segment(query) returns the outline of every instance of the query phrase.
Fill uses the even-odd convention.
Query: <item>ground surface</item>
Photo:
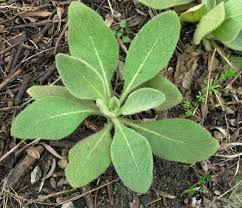
[[[143,195],[139,195],[130,191],[122,185],[112,166],[99,178],[83,189],[73,190],[66,181],[63,170],[67,162],[66,158],[68,150],[76,141],[95,131],[102,125],[103,121],[98,118],[90,118],[73,133],[69,138],[59,142],[21,141],[10,136],[10,125],[15,116],[31,101],[25,92],[27,88],[35,84],[47,85],[52,84],[62,84],[55,68],[54,57],[57,52],[68,52],[66,37],[67,7],[71,1],[54,1],[42,0],[34,1],[2,0],[0,4],[0,207],[71,207],[72,203],[76,207],[129,207],[133,208],[144,207],[176,208],[189,207],[213,207],[241,207],[240,199],[241,195],[240,179],[231,181],[240,175],[241,130],[242,124],[241,83],[241,74],[224,81],[220,80],[217,94],[209,96],[207,102],[197,103],[196,98],[198,91],[204,88],[203,82],[211,77],[218,80],[225,69],[234,64],[228,57],[232,56],[241,57],[240,53],[217,47],[215,54],[208,53],[201,47],[191,46],[194,28],[188,25],[183,27],[180,40],[169,66],[163,70],[164,75],[179,87],[184,97],[190,104],[189,108],[181,105],[168,112],[152,114],[161,118],[170,117],[188,117],[204,125],[222,145],[218,153],[226,157],[213,157],[209,160],[195,165],[188,165],[165,161],[155,158],[154,173],[154,179],[150,191]],[[112,29],[118,31],[120,20],[126,20],[129,31],[127,35],[131,41],[141,26],[158,12],[128,0],[112,1],[113,16],[107,1],[99,0],[85,1],[84,2],[101,14]],[[120,71],[124,62],[129,43],[124,43],[121,37],[120,42]],[[31,176],[36,170],[35,183],[31,184]],[[118,88],[121,83],[114,81],[113,85]],[[228,194],[222,195],[229,190]]]

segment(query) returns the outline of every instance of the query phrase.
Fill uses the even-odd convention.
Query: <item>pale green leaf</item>
[[[65,137],[71,134],[81,123],[85,118],[93,113],[93,109],[71,100],[62,97],[48,96],[34,102],[19,114],[13,122],[11,129],[11,135],[23,139],[34,139],[38,138],[45,139],[60,139]]]
[[[207,36],[209,34],[216,29],[222,24],[225,19],[225,13],[224,2],[222,2],[219,4],[202,17],[195,31],[193,39],[194,42],[197,46],[201,41],[201,40]]]
[[[130,91],[139,85],[152,78],[157,74],[158,74],[161,69],[167,65],[173,53],[180,35],[180,22],[178,17],[176,13],[169,11],[156,16],[151,20],[141,29],[132,42],[130,47],[128,53],[125,65],[124,76],[125,78],[124,91],[122,95],[121,101],[123,101],[129,91]]]
[[[140,2],[147,6],[148,6],[155,9],[166,9],[172,7],[178,6],[190,3],[191,2],[195,0],[137,0]]]
[[[204,3],[202,4],[200,4],[195,6],[184,12],[180,15],[180,21],[183,22],[198,22],[208,11],[207,5]]]
[[[122,107],[121,108],[121,112],[119,112],[123,115],[130,115],[144,111],[155,108],[156,107],[160,105],[164,102],[166,98],[164,94],[160,91],[155,89],[149,88],[140,88],[129,95],[126,101]]]
[[[105,100],[106,100],[105,93],[106,93],[105,88],[105,86],[102,78],[98,72],[94,70],[90,67],[78,59],[68,55],[62,54],[58,54],[56,57],[56,63],[57,69],[65,86],[70,92],[72,94],[76,97],[82,99],[93,99],[95,100],[99,98]]]
[[[129,124],[137,131],[148,139],[152,148],[153,153],[163,159],[181,162],[188,163],[194,163],[198,161],[206,160],[215,153],[219,146],[218,142],[211,136],[207,130],[196,123],[190,120],[180,119],[169,119],[152,122],[148,122],[141,124]]]
[[[69,48],[72,56],[74,56],[80,59],[99,73],[104,78],[106,88],[109,90],[110,81],[117,66],[119,57],[119,49],[117,41],[112,31],[108,28],[100,15],[96,12],[82,3],[75,1],[69,6],[68,13],[68,38]]]
[[[182,100],[182,95],[176,86],[171,82],[167,79],[162,76],[162,75],[159,74],[151,80],[146,83],[145,82],[145,86],[153,88],[162,92],[163,93],[164,93],[166,99],[165,100],[161,105],[155,108],[156,110],[160,111],[167,110],[179,104]]]
[[[133,130],[119,123],[115,123],[115,132],[113,140],[111,147],[111,156],[113,164],[119,176],[125,185],[134,191],[141,193],[145,193],[149,188],[151,184],[152,180],[153,160],[151,148],[146,138]]]
[[[214,36],[219,40],[226,43],[231,42],[237,37],[240,32],[242,28],[242,0],[230,0],[225,3],[225,13],[226,15],[225,20],[213,33]]]
[[[107,169],[111,163],[110,149],[112,140],[111,141],[110,128],[106,127],[104,129],[84,139],[79,142],[73,147],[71,149],[68,156],[69,160],[68,166],[65,170],[65,174],[70,184],[75,188],[81,187],[86,185],[103,173]]]
[[[34,100],[38,100],[44,97],[49,96],[57,96],[64,97],[68,99],[76,100],[76,101],[80,99],[78,99],[69,93],[69,92],[66,88],[62,86],[52,85],[48,85],[44,86],[33,86],[28,89],[27,92]]]
[[[241,30],[238,36],[231,42],[223,42],[224,45],[234,50],[242,51],[242,30]]]

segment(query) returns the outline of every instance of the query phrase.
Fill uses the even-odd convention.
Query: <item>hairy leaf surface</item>
[[[99,98],[105,100],[106,100],[105,94],[106,92],[104,83],[102,78],[98,72],[94,70],[88,65],[82,62],[78,59],[68,55],[62,54],[58,54],[56,57],[56,65],[63,82],[66,87],[74,96],[79,98],[82,99],[93,99],[95,100]]]
[[[139,1],[145,5],[155,9],[166,9],[168,8],[177,6],[187,4],[195,0],[137,0]]]
[[[207,3],[203,3],[198,5],[197,5],[184,12],[180,15],[180,20],[183,22],[197,22],[208,12],[208,8],[206,4]]]
[[[149,188],[151,184],[152,180],[153,160],[151,148],[146,138],[133,130],[119,123],[115,123],[115,132],[113,140],[111,147],[111,156],[113,164],[119,176],[125,185],[134,191],[141,193],[145,193]]]
[[[11,135],[23,139],[34,139],[38,138],[45,139],[51,139],[55,140],[63,138],[71,134],[80,124],[83,120],[93,112],[93,109],[71,100],[61,97],[49,96],[51,97],[45,97],[41,99],[34,102],[19,114],[13,122],[11,129]]]
[[[176,46],[180,33],[180,22],[178,17],[176,13],[169,11],[156,16],[151,20],[141,29],[132,42],[130,47],[128,53],[125,65],[125,72],[124,76],[125,78],[124,91],[122,97],[123,98],[133,89],[139,85],[152,78],[164,67],[166,66],[172,55]]]
[[[131,124],[133,128],[148,139],[152,148],[153,153],[158,156],[162,159],[170,160],[187,163],[196,163],[194,162],[205,160],[215,153],[219,146],[217,141],[210,135],[208,131],[196,123],[190,120],[180,119],[167,119],[153,122],[149,122],[141,124]]]
[[[209,34],[216,29],[222,24],[225,19],[225,13],[224,2],[221,2],[215,7],[202,17],[195,31],[193,39],[194,42],[197,46],[201,41],[201,40],[207,36]]]
[[[226,46],[234,50],[237,50],[242,51],[242,30],[241,30],[238,36],[231,42],[223,42],[225,46]]]
[[[105,85],[108,90],[113,73],[116,69],[118,63],[119,53],[119,48],[115,37],[112,31],[108,28],[100,15],[93,10],[88,7],[80,2],[75,1],[69,6],[68,13],[68,41],[71,55],[78,58],[95,70],[102,76],[105,82]]]
[[[182,100],[182,95],[176,86],[171,82],[160,74],[159,74],[151,80],[146,83],[145,82],[145,86],[153,88],[162,92],[163,93],[164,93],[166,99],[165,100],[162,104],[155,108],[156,110],[161,111],[169,109],[179,104]]]
[[[129,95],[126,101],[122,107],[121,109],[121,113],[124,115],[130,115],[144,111],[155,108],[156,107],[162,104],[166,99],[165,95],[161,92],[158,90],[150,88],[140,88]]]
[[[107,169],[111,163],[110,149],[112,140],[111,141],[110,128],[106,128],[78,142],[69,152],[69,164],[65,170],[65,174],[70,184],[75,188],[81,187],[86,185],[103,173]]]
[[[231,42],[237,37],[240,32],[242,28],[242,0],[230,0],[225,3],[225,13],[226,15],[225,20],[213,33],[214,36],[219,40],[223,42]]]

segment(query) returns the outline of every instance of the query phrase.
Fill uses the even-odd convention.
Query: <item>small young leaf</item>
[[[219,146],[217,141],[210,135],[208,131],[196,123],[190,120],[180,119],[167,119],[153,122],[149,122],[141,124],[129,124],[137,131],[146,137],[149,141],[152,148],[153,153],[158,156],[162,159],[170,160],[187,163],[196,163],[194,162],[205,160],[215,153]]]
[[[144,111],[154,108],[162,104],[165,100],[166,99],[164,94],[161,92],[155,89],[149,88],[140,88],[129,95],[126,101],[122,107],[121,110],[121,114],[124,115],[130,115]]]
[[[195,31],[193,39],[194,42],[197,46],[201,41],[201,40],[207,36],[210,33],[216,29],[222,24],[225,19],[225,13],[224,2],[222,2],[219,4],[202,17]]]
[[[133,40],[129,49],[125,65],[125,80],[124,91],[122,95],[121,101],[123,101],[126,96],[132,89],[154,77],[162,68],[166,66],[172,55],[176,46],[180,33],[180,22],[178,17],[176,13],[169,11],[156,16],[151,20],[144,26]]]
[[[231,42],[237,37],[240,32],[242,28],[242,0],[230,0],[225,3],[225,11],[226,15],[225,20],[213,33],[214,36],[219,40],[223,42]]]
[[[166,9],[172,7],[178,6],[190,3],[191,2],[195,0],[137,0],[140,2],[147,6],[148,6],[155,9]]]
[[[27,92],[34,100],[38,100],[44,97],[49,96],[58,96],[63,97],[68,99],[77,100],[78,100],[77,98],[70,94],[68,90],[64,87],[62,86],[52,85],[47,85],[45,86],[33,86],[28,89]]]
[[[85,118],[93,113],[93,109],[89,107],[80,104],[71,100],[62,97],[48,96],[34,102],[19,114],[13,122],[11,129],[11,135],[23,139],[33,139],[37,138],[46,139],[50,139],[55,140],[63,138],[71,134],[80,124]]]
[[[78,188],[86,185],[90,182],[95,179],[100,175],[108,168],[111,163],[110,149],[112,140],[111,139],[110,131],[109,133],[110,128],[105,127],[104,129],[82,140],[75,145],[69,152],[69,164],[65,170],[65,174],[69,182],[74,188]]]
[[[111,112],[117,112],[120,107],[120,103],[119,99],[115,96],[113,96],[110,100],[108,106]]]
[[[133,130],[125,126],[118,122],[115,125],[115,132],[113,140],[111,147],[111,156],[113,164],[119,176],[125,185],[132,190],[140,193],[144,193],[148,190],[150,186],[152,181],[153,161],[152,153],[151,148],[146,138]]]
[[[180,15],[180,21],[183,22],[198,22],[208,11],[207,5],[204,3],[197,5],[184,12]]]
[[[231,42],[223,42],[224,45],[234,50],[242,51],[242,30],[241,30],[238,36]]]
[[[79,98],[82,99],[93,99],[95,100],[99,98],[106,100],[105,95],[106,92],[104,83],[102,78],[98,72],[94,70],[89,66],[82,62],[78,59],[68,55],[62,54],[58,54],[56,57],[56,65],[63,82],[66,87],[74,96]]]
[[[164,93],[166,99],[165,100],[161,105],[155,108],[155,110],[162,111],[167,110],[179,104],[182,100],[182,95],[176,86],[171,82],[167,79],[162,76],[162,75],[159,74],[151,80],[146,83],[145,82],[145,86],[150,87],[157,90],[162,91],[160,92]]]
[[[76,57],[80,59],[88,64],[102,76],[105,82],[105,85],[108,91],[113,73],[116,69],[118,62],[119,53],[119,49],[117,41],[112,31],[108,28],[100,15],[96,12],[85,5],[77,1],[73,1],[69,7],[68,12],[68,38],[69,48],[72,56]]]

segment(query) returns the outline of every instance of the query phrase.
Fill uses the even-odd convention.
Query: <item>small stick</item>
[[[94,208],[94,205],[91,193],[87,194],[84,196],[84,197],[86,204],[88,208]],[[86,186],[81,189],[82,190],[82,194],[90,191],[91,190],[89,185]]]
[[[52,75],[52,72],[53,74],[56,69],[55,65],[54,65],[50,66],[50,67],[45,74],[40,77],[39,79],[39,83],[42,84]]]
[[[68,25],[66,22],[61,33],[56,42],[54,50],[54,54],[58,53],[57,52],[58,47],[61,40],[64,35],[66,30],[68,26]]]
[[[15,103],[13,104],[18,105],[19,105],[20,101],[21,103],[22,98],[28,87],[30,81],[30,77],[31,76],[27,75],[23,78],[23,82],[19,89],[17,96],[16,94]]]
[[[12,74],[11,74],[8,76],[6,78],[1,84],[0,82],[0,90],[1,90],[7,85],[14,80],[21,74],[22,70],[20,69],[19,69],[16,71]]]

